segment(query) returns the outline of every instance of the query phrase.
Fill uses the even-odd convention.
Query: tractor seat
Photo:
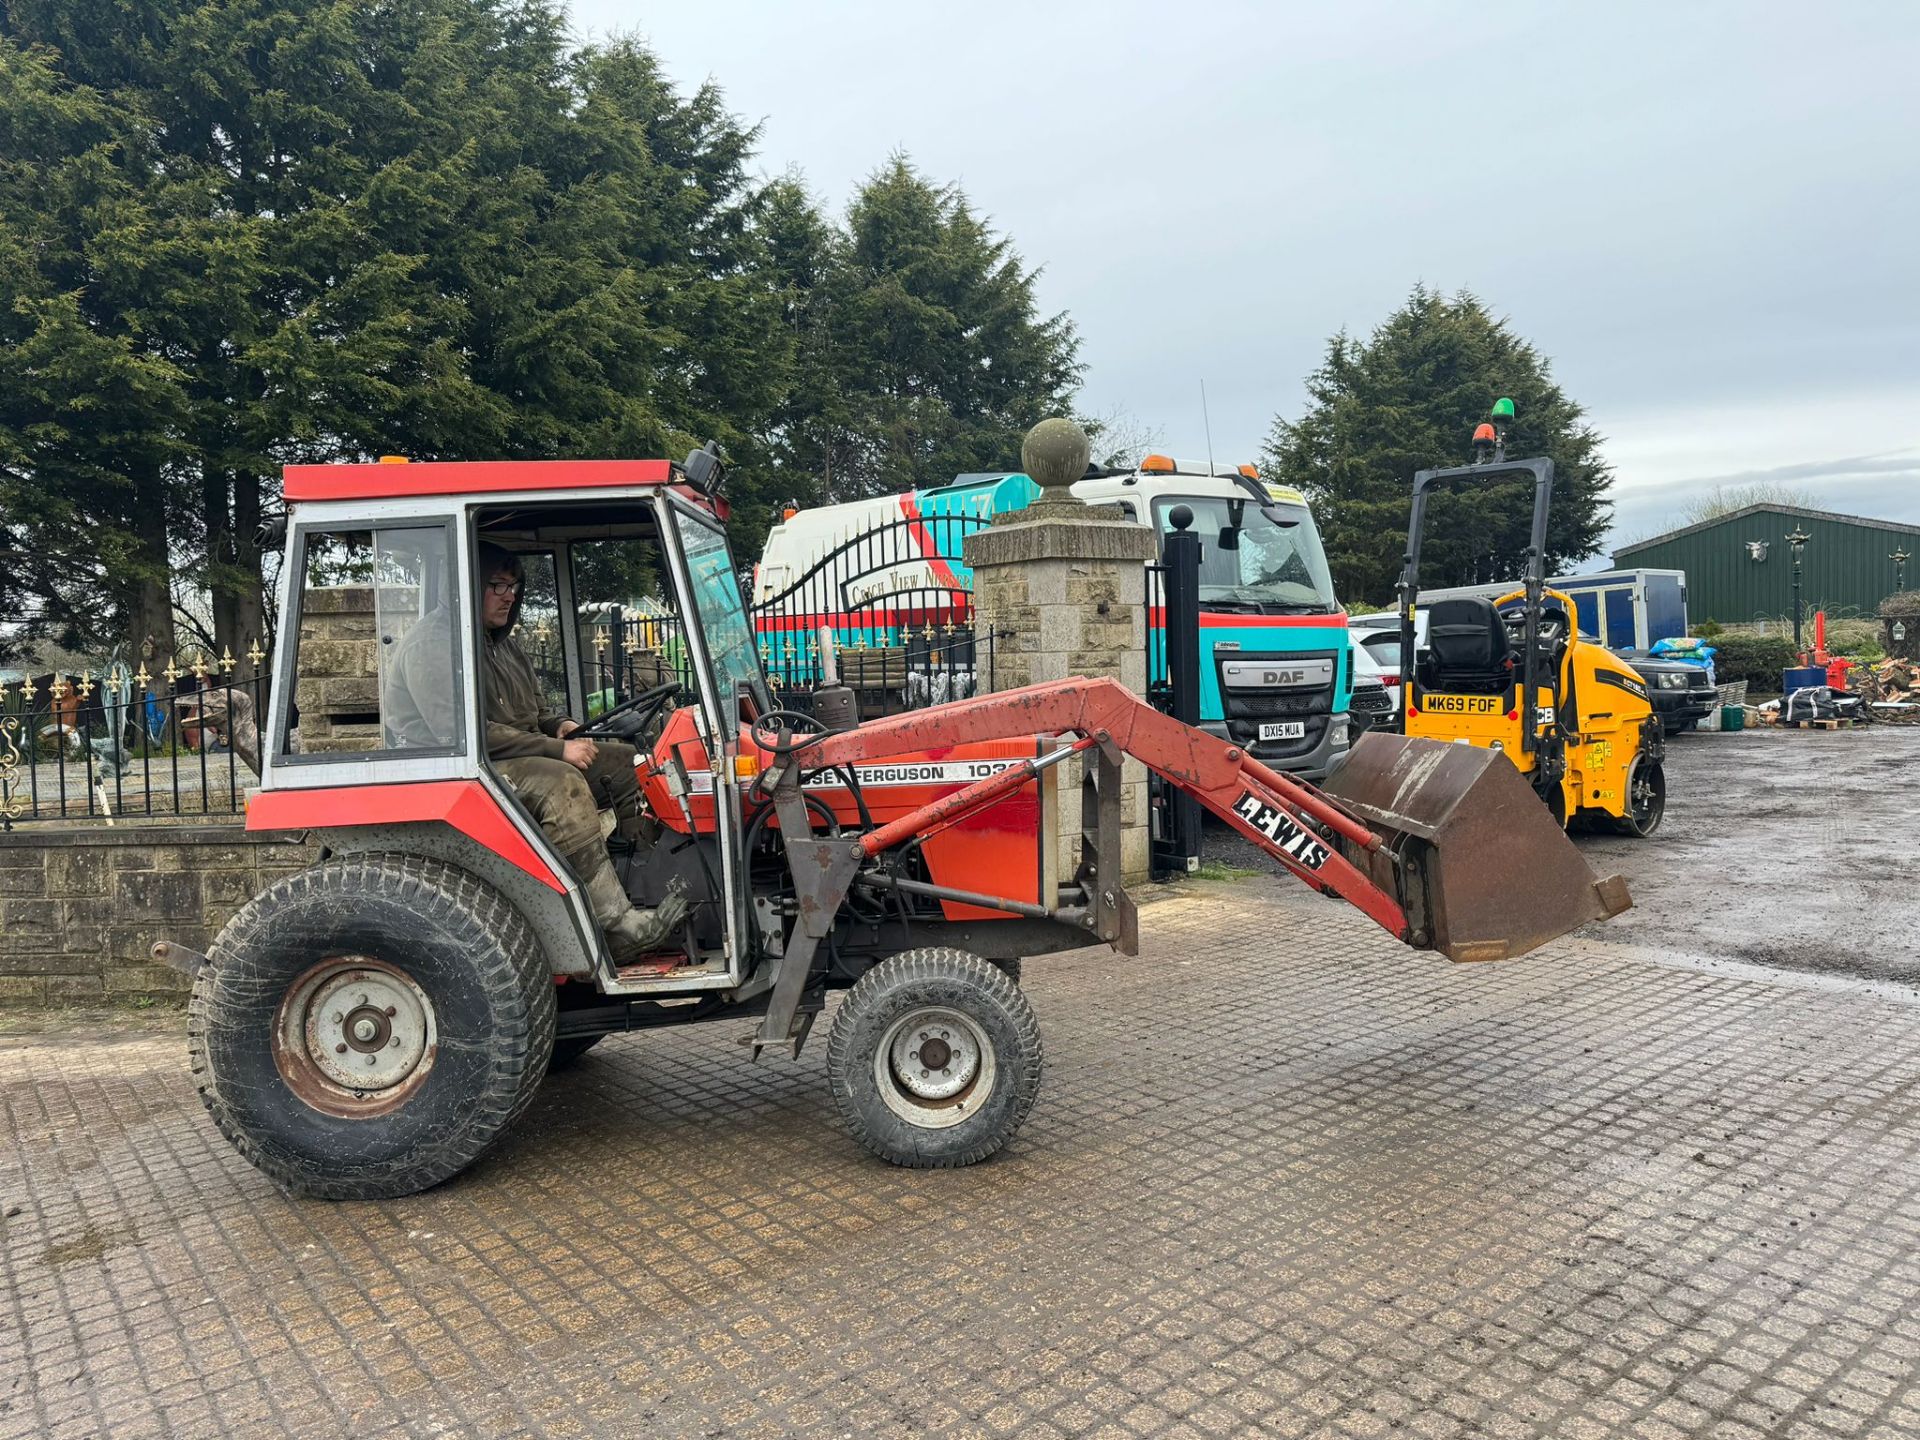
[[[1483,597],[1460,597],[1435,601],[1428,609],[1428,644],[1419,661],[1418,679],[1422,689],[1456,693],[1500,693],[1509,683],[1512,667],[1512,650],[1506,626],[1492,603]]]

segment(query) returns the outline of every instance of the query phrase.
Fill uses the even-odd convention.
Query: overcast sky
[[[934,179],[955,181],[1043,274],[1041,303],[1075,318],[1087,364],[1084,410],[1130,412],[1182,455],[1205,454],[1198,385],[1206,379],[1216,457],[1252,458],[1275,415],[1295,416],[1329,334],[1370,331],[1416,284],[1475,291],[1552,359],[1559,383],[1591,412],[1616,471],[1616,539],[1652,532],[1712,485],[1781,477],[1838,511],[1920,520],[1920,4],[1245,4],[855,3],[662,5],[573,0],[581,38],[625,27],[646,36],[683,89],[713,76],[738,114],[764,127],[759,164],[769,175],[795,168],[834,211],[896,147]]]

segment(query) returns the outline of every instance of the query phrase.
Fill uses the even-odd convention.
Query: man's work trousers
[[[539,756],[516,757],[492,762],[494,770],[506,780],[555,846],[583,874],[581,859],[605,854],[597,812],[603,803],[613,809],[623,827],[637,825],[643,809],[634,772],[635,748],[617,741],[596,741],[597,755],[586,773],[563,760]]]

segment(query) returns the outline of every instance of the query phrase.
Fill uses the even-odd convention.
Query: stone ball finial
[[[1081,427],[1069,419],[1055,417],[1041,421],[1029,431],[1023,442],[1021,455],[1024,471],[1041,487],[1043,500],[1063,500],[1068,498],[1068,487],[1084,476],[1090,456],[1090,440]]]

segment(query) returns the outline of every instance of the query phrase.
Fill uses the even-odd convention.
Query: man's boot
[[[652,909],[633,906],[604,851],[574,862],[576,869],[584,872],[584,890],[595,921],[603,932],[616,965],[625,963],[641,955],[666,948],[676,938],[689,910],[683,883],[677,876],[659,905]]]

